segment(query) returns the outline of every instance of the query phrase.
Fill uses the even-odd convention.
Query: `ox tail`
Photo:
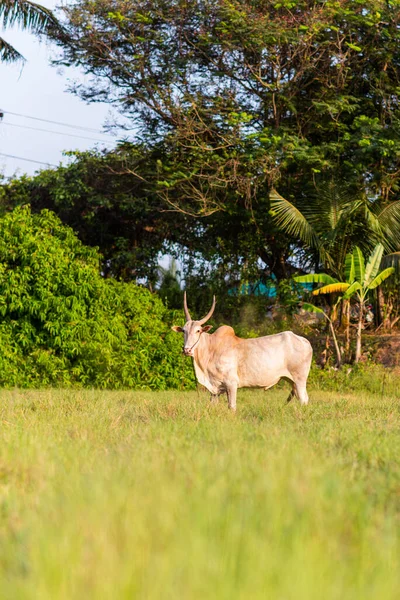
[[[292,389],[287,399],[287,403],[289,403],[295,395],[295,393],[294,389]]]

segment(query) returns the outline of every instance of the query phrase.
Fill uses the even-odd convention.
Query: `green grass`
[[[236,416],[228,412],[225,402],[210,406],[207,395],[194,392],[1,391],[0,498],[0,598],[5,599],[190,599],[240,599],[325,600],[398,598],[400,586],[400,401],[393,396],[313,391],[309,407],[285,403],[286,388],[268,392],[240,391]]]

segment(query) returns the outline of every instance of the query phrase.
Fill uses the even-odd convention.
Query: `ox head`
[[[205,317],[198,321],[192,320],[187,306],[186,291],[184,294],[184,310],[186,321],[184,327],[174,326],[171,329],[177,332],[182,332],[184,335],[184,340],[183,353],[187,356],[194,356],[194,351],[201,337],[201,334],[209,331],[213,327],[209,325],[203,326],[206,321],[211,318],[215,308],[216,301],[214,295],[212,306],[210,310]]]

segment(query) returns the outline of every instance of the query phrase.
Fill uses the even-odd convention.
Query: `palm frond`
[[[370,290],[374,289],[380,285],[384,281],[393,274],[394,274],[395,270],[393,267],[389,267],[378,274],[368,286],[369,291]]]
[[[367,198],[359,208],[362,208],[365,220],[368,226],[370,231],[374,236],[376,240],[384,238],[384,234],[382,228],[382,224],[380,216],[375,207],[375,204],[371,204],[371,203]]]
[[[271,209],[271,214],[274,222],[286,232],[291,237],[299,239],[311,248],[318,248],[318,239],[313,228],[303,214],[292,203],[281,196],[274,188],[270,193]]]
[[[0,62],[10,63],[19,61],[23,61],[25,60],[23,56],[10,44],[0,37]]]
[[[51,10],[39,4],[34,3],[27,0],[2,0],[0,3],[0,21],[4,27],[10,27],[17,25],[23,29],[28,29],[37,34],[45,33],[52,29],[61,30],[61,25]]]
[[[395,249],[396,251],[400,246],[400,201],[395,201],[384,207],[377,216],[381,224],[382,229],[385,235],[385,245],[387,249],[391,250]]]
[[[354,198],[349,192],[347,186],[342,186],[330,181],[320,185],[315,193],[308,196],[304,207],[303,214],[319,234],[325,235],[329,232],[336,232],[343,217],[354,205]]]
[[[328,285],[324,286],[313,291],[311,295],[316,295],[336,293],[340,293],[344,292],[350,287],[349,283],[342,282],[338,282]]]

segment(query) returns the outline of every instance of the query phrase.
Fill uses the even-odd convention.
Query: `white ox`
[[[275,385],[282,378],[291,381],[292,387],[288,401],[295,395],[303,406],[308,403],[306,384],[312,360],[312,347],[308,340],[289,331],[252,339],[244,339],[236,336],[233,328],[224,325],[211,334],[206,333],[213,327],[204,324],[213,314],[215,307],[215,297],[210,311],[203,319],[196,321],[191,319],[184,292],[184,313],[187,321],[183,328],[178,326],[171,327],[174,331],[184,333],[184,354],[193,358],[197,381],[210,391],[212,401],[217,399],[221,393],[227,392],[229,408],[235,412],[237,389],[242,387],[267,389]]]

